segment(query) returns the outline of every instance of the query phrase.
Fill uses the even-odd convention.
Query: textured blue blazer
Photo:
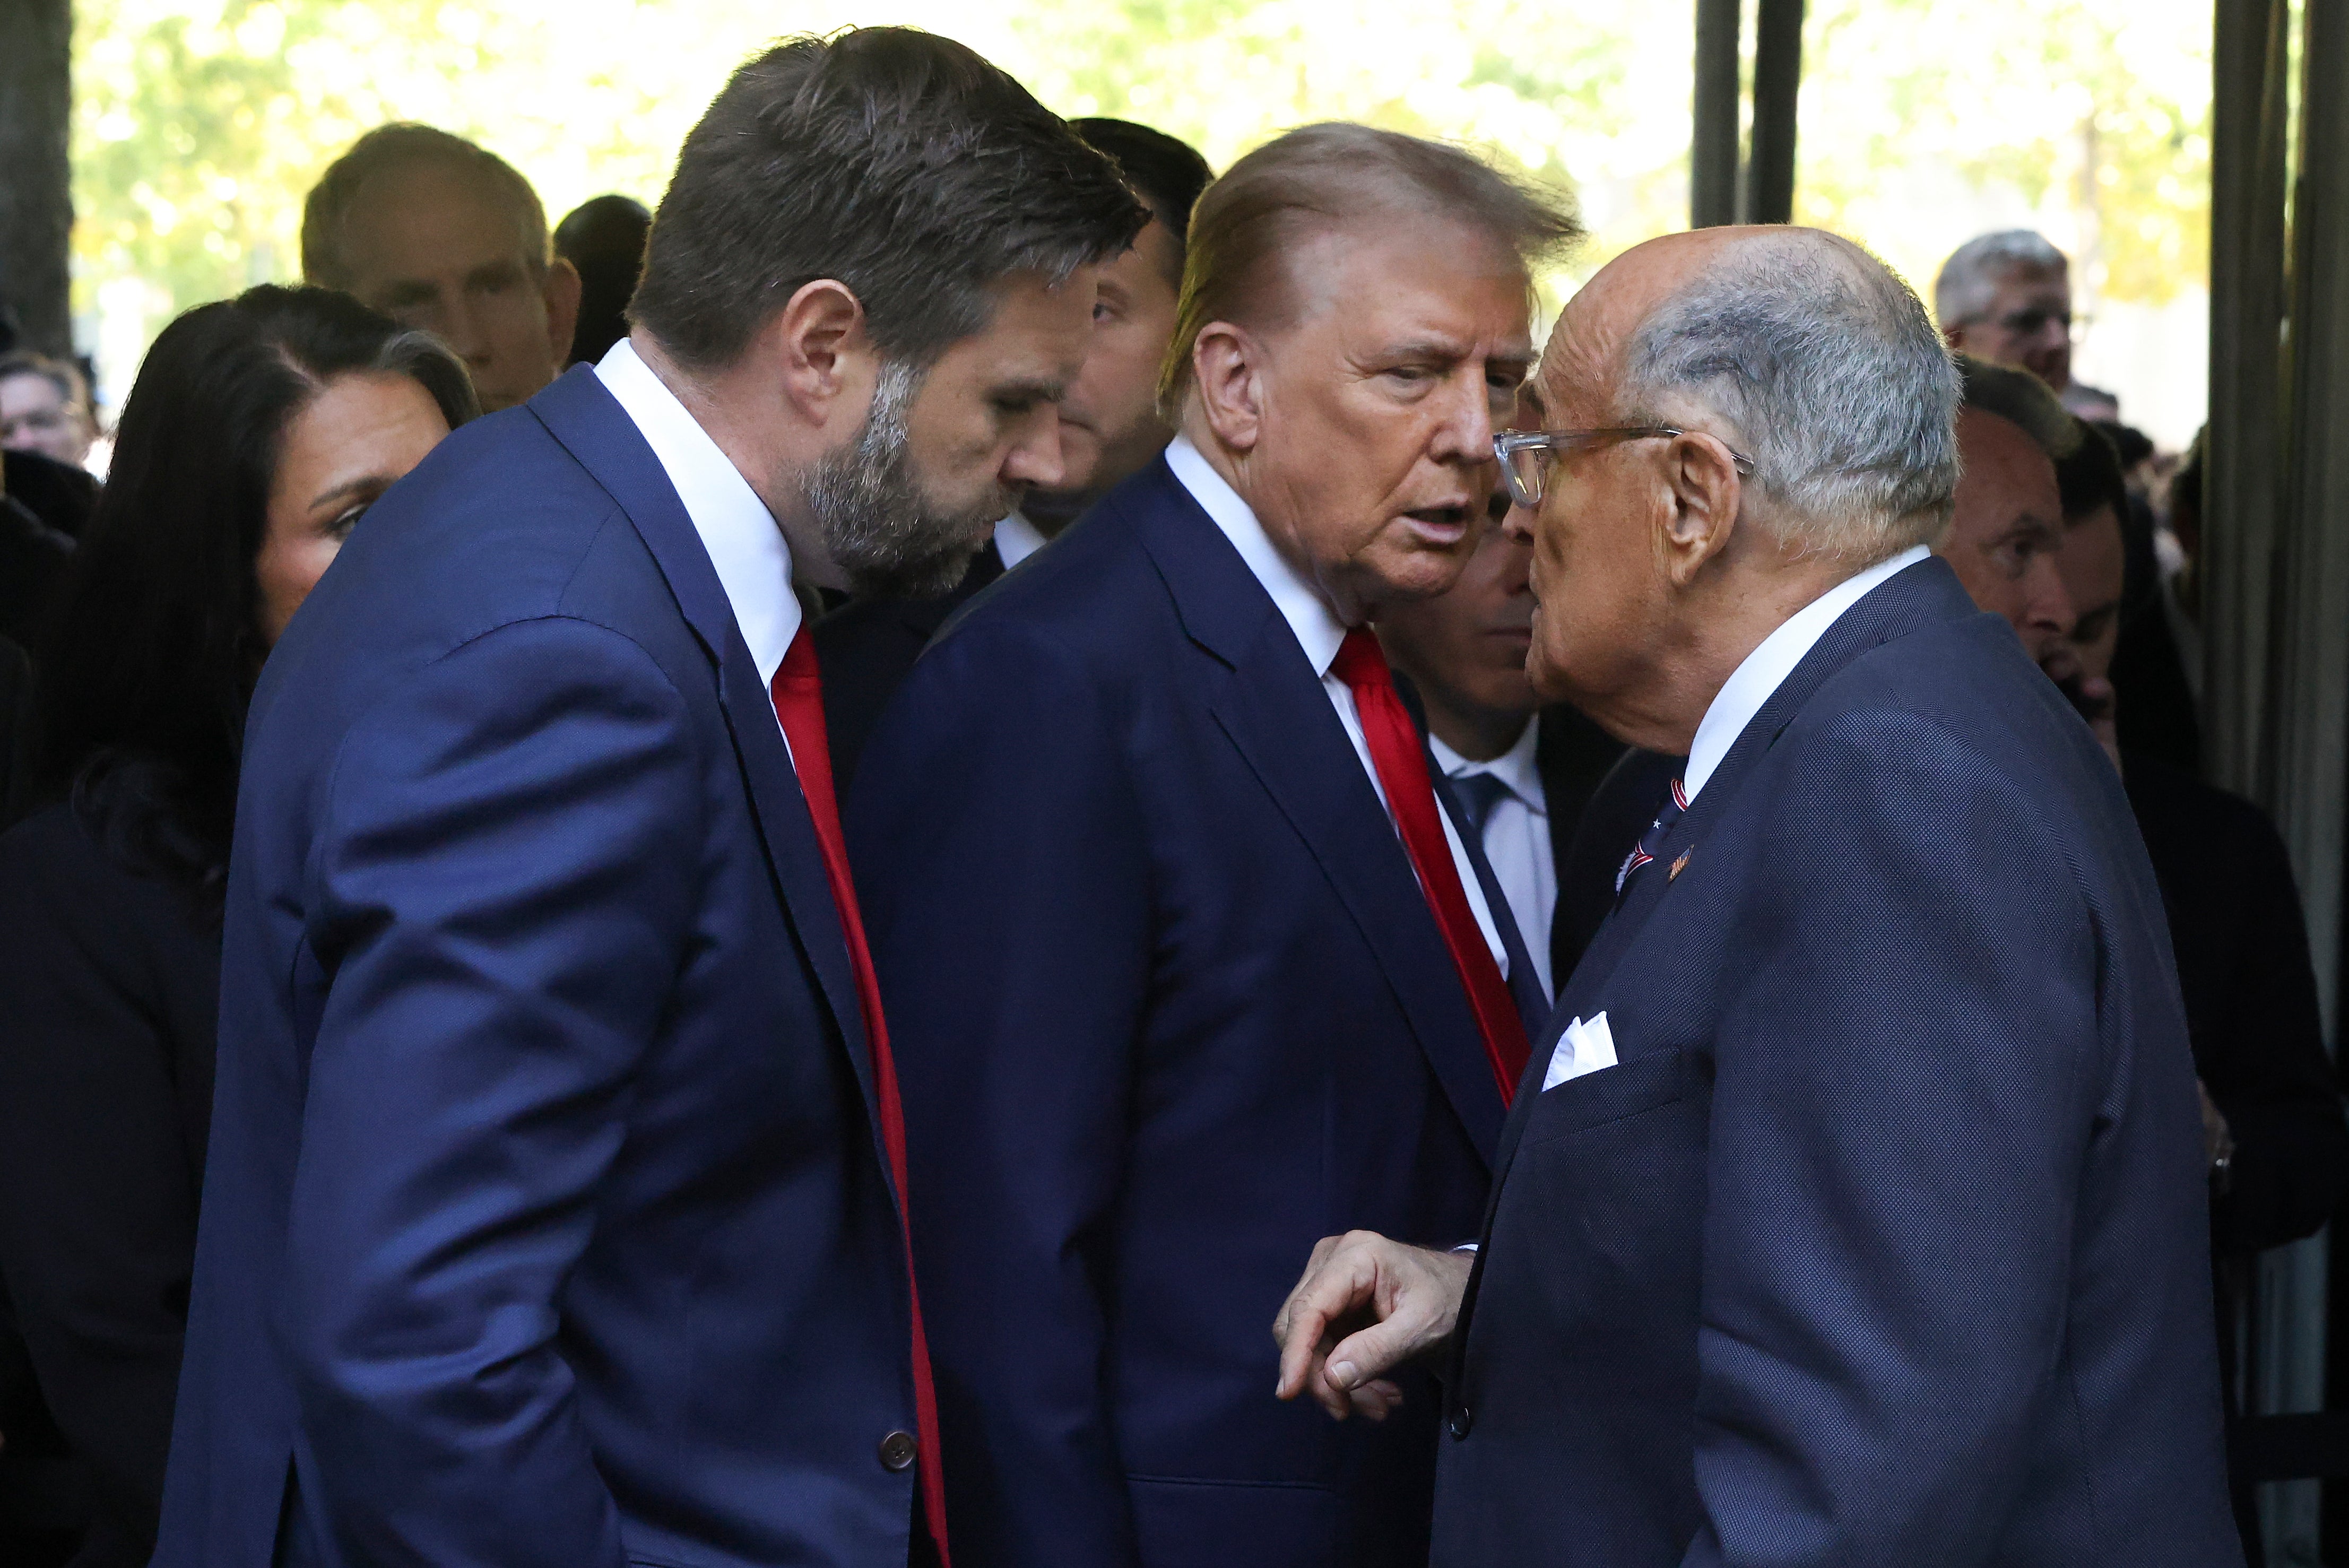
[[[2116,770],[2001,618],[1979,613],[1939,559],[1904,569],[1845,612],[1760,711],[1597,936],[1566,986],[1502,1142],[1501,1174],[1465,1316],[1439,1481],[1434,1563],[1442,1568],[1764,1564],[2159,1568],[2240,1564],[2224,1490],[2199,1104],[2159,897]],[[1565,1023],[1605,1012],[1620,1064],[1536,1093]]]
[[[905,1563],[914,1473],[885,1469],[877,1446],[914,1424],[905,1262],[846,946],[781,732],[713,569],[655,457],[593,374],[582,368],[529,403],[460,430],[370,511],[271,657],[250,715],[227,908],[217,1096],[160,1553],[160,1568],[264,1568],[282,1533],[291,1561],[526,1567]]]
[[[1439,1397],[1427,1378],[1383,1427],[1276,1402],[1273,1317],[1319,1238],[1358,1226],[1442,1244],[1475,1234],[1503,1106],[1466,997],[1401,843],[1296,636],[1237,553],[1160,461],[1119,488],[1069,533],[984,592],[924,653],[875,731],[854,787],[848,834],[904,1084],[921,1276],[948,1449],[949,1514],[958,1568],[1327,1568],[1424,1563]],[[1489,903],[1506,928],[1507,906],[1480,866]],[[1531,983],[1521,946],[1509,972]]]

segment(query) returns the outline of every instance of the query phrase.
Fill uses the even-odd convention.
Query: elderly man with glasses
[[[2084,419],[2117,420],[2118,401],[2112,393],[2074,380],[2071,361],[2079,327],[2075,317],[2067,256],[2044,236],[2028,229],[1984,234],[1964,244],[1945,261],[1935,281],[1934,304],[1943,337],[1951,348],[1980,358],[2028,369],[2059,395],[2067,409]]]
[[[1532,680],[1637,745],[1682,760],[1618,868],[1615,909],[1568,982],[1515,1097],[1479,1249],[1445,1252],[1360,1233],[1325,1240],[1278,1320],[1284,1396],[1309,1395],[1340,1418],[1404,1361],[1433,1357],[1448,1370],[1434,1564],[2239,1564],[2224,1495],[2196,1091],[2155,885],[2112,768],[2002,619],[1979,613],[1931,544],[1949,524],[1959,379],[1914,295],[1857,246],[1814,231],[1714,229],[1649,243],[1611,263],[1566,308],[1529,393],[1545,431],[1502,438],[1518,530],[1534,542]]]

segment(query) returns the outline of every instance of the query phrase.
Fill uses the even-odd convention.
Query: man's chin
[[[934,598],[946,595],[959,586],[986,540],[982,538],[921,556],[890,562],[851,565],[846,570],[852,595],[857,598]]]

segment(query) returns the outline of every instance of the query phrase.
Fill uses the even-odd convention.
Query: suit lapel
[[[868,1044],[845,937],[808,808],[772,707],[714,568],[680,500],[650,448],[587,366],[568,372],[526,406],[620,505],[651,553],[688,622],[716,666],[719,698],[769,863],[790,923],[839,1028],[876,1128],[878,1116]]]
[[[1168,587],[1189,635],[1229,669],[1211,689],[1209,705],[1217,722],[1304,842],[1372,951],[1440,1085],[1481,1155],[1489,1159],[1500,1129],[1503,1109],[1469,1002],[1402,846],[1322,686],[1284,618],[1228,541],[1161,461],[1152,472],[1157,492],[1140,511],[1142,540]]]
[[[1901,571],[1866,595],[1832,623],[1748,722],[1687,810],[1666,832],[1652,865],[1632,881],[1621,904],[1601,926],[1569,981],[1562,986],[1546,1046],[1536,1048],[1535,1058],[1544,1064],[1568,1020],[1595,1012],[1611,975],[1670,893],[1672,866],[1684,856],[1694,858],[1709,829],[1733,805],[1740,787],[1819,688],[1862,653],[1916,627],[1921,620],[1976,613],[1945,562],[1930,557]],[[1514,1151],[1515,1126],[1504,1132],[1500,1158],[1504,1172]]]
[[[1755,713],[1689,807],[1664,836],[1654,865],[1632,883],[1622,903],[1602,925],[1560,996],[1533,1054],[1500,1138],[1483,1231],[1485,1243],[1526,1123],[1531,1115],[1551,1054],[1569,1021],[1598,1011],[1609,980],[1645,925],[1670,894],[1671,864],[1684,854],[1692,855],[1760,761],[1826,680],[1869,649],[1929,622],[1963,618],[1978,612],[1946,563],[1935,556],[1905,568],[1862,597],[1830,626]],[[1467,1331],[1485,1264],[1480,1247],[1456,1328],[1451,1366],[1455,1385],[1464,1362]]]

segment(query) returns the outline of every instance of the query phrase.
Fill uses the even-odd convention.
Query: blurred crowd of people
[[[236,1421],[264,1421],[206,1401],[279,1375],[230,1365],[181,1388],[203,1334],[217,1363],[238,1314],[302,1314],[327,1286],[251,1280],[222,1258],[270,1227],[299,1226],[284,1205],[329,1201],[290,1172],[326,1159],[320,1126],[380,1155],[417,1100],[360,1074],[381,1097],[321,1110],[307,1055],[232,1060],[222,1024],[324,1041],[353,1006],[398,1012],[380,972],[412,895],[379,862],[493,880],[547,842],[501,824],[500,792],[563,809],[559,790],[497,750],[498,727],[561,720],[489,709],[369,749],[368,708],[405,681],[430,718],[472,701],[384,628],[466,597],[568,574],[647,670],[675,667],[620,588],[595,587],[599,545],[532,555],[542,514],[579,509],[553,439],[595,472],[613,516],[665,506],[710,549],[694,593],[739,622],[751,711],[781,716],[815,826],[803,850],[816,888],[845,843],[859,900],[832,877],[858,981],[762,915],[754,929],[808,952],[811,996],[841,988],[875,1044],[855,1076],[775,1078],[702,1056],[709,1095],[837,1099],[864,1139],[851,1209],[902,1184],[916,1195],[911,1331],[918,1367],[871,1474],[914,1487],[914,1561],[945,1558],[948,1520],[967,1563],[1425,1562],[1442,1397],[1406,1377],[1387,1393],[1426,1417],[1415,1446],[1308,1434],[1270,1397],[1275,1350],[1263,1330],[1326,1232],[1411,1231],[1423,1241],[1475,1239],[1492,1142],[1542,1020],[1610,915],[1625,905],[1626,850],[1670,829],[1655,803],[1680,790],[1689,759],[1537,688],[1527,658],[1577,597],[1537,593],[1539,483],[1515,483],[1490,450],[1442,461],[1473,490],[1415,497],[1406,511],[1453,563],[1444,589],[1349,597],[1349,573],[1408,576],[1370,545],[1294,538],[1231,519],[1325,490],[1300,515],[1370,515],[1423,438],[1346,400],[1298,389],[1236,327],[1370,320],[1426,279],[1522,314],[1528,269],[1574,235],[1571,217],[1457,152],[1339,127],[1324,145],[1277,143],[1217,178],[1195,150],[1143,125],[1095,118],[1061,125],[1004,80],[931,127],[927,170],[892,187],[878,213],[811,196],[802,219],[936,244],[929,181],[993,181],[971,209],[1009,231],[1006,204],[1060,191],[1003,264],[1003,276],[1067,251],[1087,293],[1074,325],[1035,326],[1033,344],[1001,348],[1007,323],[1061,307],[984,293],[994,318],[941,285],[961,258],[934,250],[866,261],[827,230],[802,271],[753,279],[763,303],[730,340],[710,323],[741,285],[722,245],[763,180],[851,177],[834,146],[936,110],[961,57],[886,67],[862,112],[817,56],[768,66],[804,73],[700,132],[658,214],[620,194],[550,223],[528,179],[492,151],[427,125],[392,123],[364,135],[324,172],[303,212],[301,284],[203,305],[171,322],[148,353],[112,429],[102,431],[83,367],[18,348],[0,358],[0,1555],[12,1563],[243,1563],[228,1542],[257,1540],[285,1562],[486,1561],[487,1530],[434,1537],[388,1501],[373,1526],[337,1513],[336,1469],[421,1463],[398,1434],[297,1438],[270,1459],[265,1526],[225,1523]],[[2282,844],[2258,807],[2202,777],[2197,557],[2199,447],[2158,452],[2108,395],[2074,380],[2066,257],[2039,234],[1990,234],[1961,246],[1933,282],[1934,318],[1961,377],[1947,530],[1928,542],[1974,606],[2008,621],[2030,659],[2096,738],[2133,819],[2165,912],[2205,1138],[2215,1343],[2230,1416],[2246,1409],[2237,1359],[2258,1251],[2314,1233],[2349,1184],[2349,1132],[2319,1019],[2308,940]],[[774,1174],[748,1141],[649,1198],[619,1191],[669,1137],[735,1138],[716,1111],[648,1127],[623,1101],[675,1093],[644,1063],[541,1105],[419,1050],[410,1069],[478,1108],[486,1142],[409,1171],[333,1221],[385,1254],[471,1244],[446,1215],[514,1189],[499,1225],[585,1229],[705,1203],[714,1234],[750,1214],[875,1278],[895,1222],[863,1231],[781,1206],[759,1210]],[[923,384],[881,355],[871,401],[806,471],[817,517],[861,519],[873,570],[825,580],[792,537],[789,592],[753,612],[705,514],[781,518],[757,463],[790,467],[746,423],[802,363],[746,396],[726,379],[831,265],[870,267],[862,316],[803,328],[823,354],[859,332],[918,349]],[[757,1340],[696,1324],[695,1289],[724,1293],[739,1259],[719,1241],[676,1289],[564,1263],[553,1294],[482,1310],[540,1314],[501,1355],[561,1355],[584,1382],[767,1376],[697,1356],[757,1355]],[[629,881],[583,847],[575,880],[517,877],[502,901],[458,909],[448,947],[409,961],[544,999],[462,1027],[523,1032],[564,1050],[614,1025],[591,973],[496,969],[556,905],[678,891]],[[1331,717],[1237,693],[1268,626],[1350,738],[1409,856],[1375,875],[1292,875],[1275,838],[1345,856],[1334,785],[1283,794],[1282,736]],[[612,1435],[668,1395],[634,1384],[581,1415],[517,1405],[495,1441],[593,1448],[624,1523],[591,1521],[561,1544],[602,1552],[617,1530],[644,1560],[697,1562],[697,1502],[662,1501],[641,1439],[694,1449],[692,1431]],[[1110,560],[1105,535],[1159,539],[1154,484],[1214,518],[1284,616],[1239,616],[1226,583],[1158,554]],[[650,677],[599,718],[638,737],[610,765],[647,774],[712,747],[756,774],[739,712],[687,743],[654,733],[671,704]],[[1260,306],[1266,267],[1366,267],[1413,232],[1393,211],[1434,213],[1454,239],[1347,274],[1337,305]],[[1413,1044],[1434,1003],[1413,988],[1464,988],[1442,1023],[1496,1100],[1453,1128],[1440,1107],[1459,1088]],[[1149,576],[1170,630],[1144,658],[1083,619],[1081,597]],[[612,1183],[536,1194],[530,1162],[586,1159],[545,1130],[592,1099]],[[336,771],[443,770],[480,791],[435,815],[390,810]],[[696,963],[734,939],[705,925],[659,950],[684,987],[643,1003],[640,1026],[657,1039],[698,1002]],[[894,549],[882,520],[988,514],[989,523],[946,567]],[[480,525],[483,543],[446,574],[400,577],[434,509]],[[829,776],[809,783],[811,747],[785,698],[799,648],[822,672],[819,741]],[[337,952],[263,877],[314,867],[334,901]],[[395,665],[331,718],[298,705],[362,651]],[[1541,431],[1516,393],[1530,366],[1494,350],[1496,433]],[[1294,446],[1240,463],[1244,484],[1200,452],[1287,421]],[[660,852],[709,856],[684,824],[657,828],[594,807],[585,834],[685,837]],[[1193,702],[1150,692],[1193,643],[1216,657]],[[325,1394],[324,1360],[287,1375],[302,1399],[370,1398],[363,1367]],[[1189,755],[1219,722],[1239,739],[1195,780],[1153,747]],[[601,1335],[631,1323],[690,1345],[637,1361]],[[1384,669],[1407,716],[1415,765],[1380,739]],[[563,1498],[578,1477],[517,1460],[498,1483]],[[370,1327],[394,1341],[436,1311],[444,1279]],[[315,768],[287,761],[303,722],[351,737]],[[1435,271],[1482,246],[1506,259],[1495,285]],[[966,429],[914,390],[972,379]],[[1410,195],[1330,217],[1348,177]],[[696,470],[670,448],[706,430],[733,469]],[[1185,954],[1234,943],[1214,989],[1185,979]],[[639,429],[661,464],[596,469]],[[662,798],[665,811],[723,813],[705,782]],[[477,692],[533,667],[483,659],[464,677]],[[800,1474],[792,1507],[857,1514]],[[647,412],[647,381],[714,389]],[[762,142],[781,124],[806,138],[805,168]],[[956,496],[940,453],[990,463]],[[760,1290],[824,1292],[827,1278],[748,1276]],[[743,1138],[812,1137],[795,1120],[752,1124]],[[882,1561],[832,1542],[790,1561]],[[468,1481],[445,1483],[453,1508],[496,1505]],[[585,388],[610,386],[623,418],[584,409]],[[379,544],[370,535],[388,494],[408,499]],[[797,1372],[811,1401],[835,1397],[828,1373]],[[1406,794],[1436,800],[1415,839]],[[278,728],[264,734],[254,702],[270,687]],[[293,1243],[251,1240],[276,1269]],[[1174,1479],[1149,1469],[1154,1452],[1181,1456]]]

